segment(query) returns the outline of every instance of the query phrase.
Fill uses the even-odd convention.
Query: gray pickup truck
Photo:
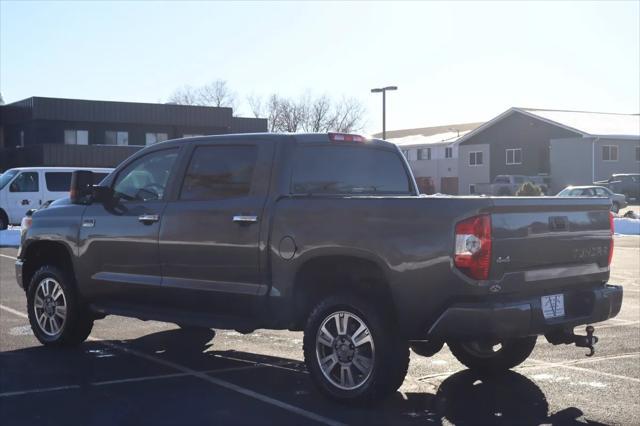
[[[588,198],[420,197],[409,167],[397,147],[384,141],[343,134],[278,135],[258,134],[201,137],[163,142],[139,151],[95,187],[90,172],[75,172],[70,196],[34,213],[31,227],[24,233],[16,265],[17,282],[25,289],[31,326],[36,337],[45,345],[74,345],[86,340],[95,320],[111,314],[174,323],[184,327],[210,327],[250,332],[258,328],[304,330],[304,357],[313,381],[324,394],[341,401],[369,402],[394,393],[403,382],[409,363],[409,348],[426,357],[437,353],[446,343],[457,358],[469,368],[492,372],[508,369],[522,363],[532,351],[540,334],[552,343],[593,348],[596,338],[590,325],[585,336],[572,333],[575,326],[603,321],[618,314],[622,300],[622,287],[607,284],[613,247],[612,223],[607,199]]]

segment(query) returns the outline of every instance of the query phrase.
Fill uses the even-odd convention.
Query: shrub
[[[516,191],[516,196],[539,196],[543,195],[543,193],[540,187],[530,182],[526,182]]]

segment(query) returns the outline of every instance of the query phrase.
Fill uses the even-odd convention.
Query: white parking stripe
[[[48,392],[64,390],[75,389],[79,389],[81,385],[68,385],[64,386],[34,389],[21,391],[8,392],[0,393],[0,397],[7,397],[24,395],[28,394]]]
[[[90,336],[89,340],[97,341],[101,344],[155,363],[169,367],[182,372],[186,375],[196,377],[224,388],[244,395],[304,417],[314,421],[332,426],[341,426],[345,424],[340,422],[303,409],[273,398],[220,379],[209,376],[204,372],[195,370],[179,364],[166,360],[123,346],[106,341],[101,340]],[[0,308],[23,318],[29,318],[26,314],[16,310],[0,304]]]
[[[614,374],[586,368],[560,363],[555,363],[538,360],[530,358],[529,357],[529,361],[540,364],[538,365],[533,365],[529,366],[529,369],[538,368],[554,368],[556,367],[574,370],[584,372],[588,372],[597,374],[608,377],[631,381],[640,383],[640,379],[638,378],[621,375]]]
[[[13,257],[8,255],[2,254],[0,252],[0,257],[9,258],[7,259],[16,260],[18,259],[15,257]]]

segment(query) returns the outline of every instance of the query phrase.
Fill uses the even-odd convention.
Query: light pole
[[[386,86],[388,87],[377,88],[371,89],[371,93],[382,93],[382,125],[383,129],[382,134],[382,139],[386,139],[386,91],[393,91],[397,90],[397,86]]]

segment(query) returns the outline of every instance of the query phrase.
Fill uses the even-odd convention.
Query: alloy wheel
[[[343,390],[355,390],[362,386],[369,378],[373,370],[375,359],[375,348],[373,338],[369,329],[365,322],[355,314],[345,311],[338,311],[327,316],[321,324],[316,335],[316,356],[323,375],[332,385]]]
[[[35,294],[33,307],[36,320],[41,331],[50,337],[54,337],[60,334],[66,322],[67,312],[68,307],[65,295],[62,287],[54,278],[44,278],[38,285]]]

